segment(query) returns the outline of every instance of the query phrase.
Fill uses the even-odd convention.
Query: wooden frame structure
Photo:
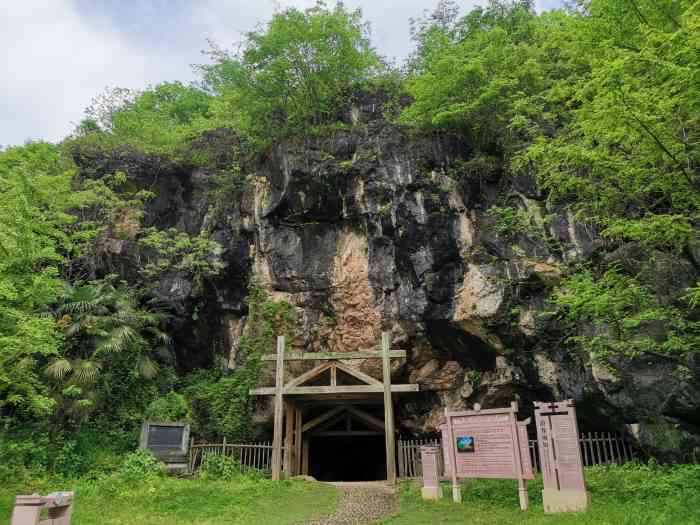
[[[276,361],[275,386],[252,389],[250,395],[274,395],[274,424],[272,462],[272,480],[279,480],[284,475],[308,474],[309,446],[309,436],[358,436],[385,435],[387,482],[396,483],[396,442],[392,393],[413,392],[420,390],[417,384],[391,385],[391,358],[406,358],[406,352],[402,350],[390,350],[390,334],[383,332],[381,351],[314,353],[291,353],[285,356],[285,336],[277,336],[277,354],[264,356],[263,361]],[[383,382],[341,361],[371,358],[382,358]],[[284,362],[294,360],[316,360],[324,362],[284,384]],[[373,395],[383,393],[384,421],[353,405],[372,401]],[[304,407],[310,404],[327,404],[333,408],[308,421],[304,422]],[[338,385],[338,370],[363,383],[359,385]],[[325,386],[304,386],[307,382],[318,379],[329,370],[330,384]],[[361,421],[369,430],[353,430],[353,421]],[[346,421],[346,428],[342,430],[329,430],[341,420]]]

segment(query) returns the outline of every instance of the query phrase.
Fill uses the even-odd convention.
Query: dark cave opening
[[[386,463],[385,438],[382,434],[374,436],[332,436],[312,437],[309,444],[309,474],[320,481],[377,481],[386,479]]]
[[[483,371],[494,370],[496,365],[496,353],[492,347],[480,338],[461,329],[449,320],[431,320],[426,323],[428,339],[435,350],[440,353],[439,358],[444,361],[455,361],[465,368]]]

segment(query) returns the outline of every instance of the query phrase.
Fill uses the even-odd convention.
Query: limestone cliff
[[[625,430],[625,424],[641,423],[641,442],[658,450],[692,447],[700,434],[700,366],[679,372],[676,362],[658,357],[616,364],[609,368],[597,366],[570,344],[556,320],[542,316],[550,290],[557,286],[567,265],[600,256],[607,248],[597,234],[556,208],[549,208],[533,180],[505,176],[497,161],[485,163],[473,158],[469,144],[452,135],[417,135],[384,121],[374,104],[356,107],[348,118],[348,127],[323,138],[289,141],[276,145],[266,158],[246,166],[247,184],[235,201],[214,204],[209,197],[213,181],[209,171],[165,164],[123,150],[100,162],[100,171],[124,169],[157,194],[146,213],[146,223],[196,233],[205,228],[224,248],[220,257],[226,269],[196,292],[186,276],[171,273],[158,282],[159,294],[174,308],[177,352],[184,367],[198,367],[218,359],[235,368],[238,341],[246,320],[245,296],[248,284],[255,279],[274,298],[288,301],[297,309],[298,323],[294,345],[309,350],[348,351],[376,347],[383,329],[391,331],[395,345],[408,351],[407,360],[394,364],[394,380],[420,384],[421,394],[406,398],[397,410],[403,433],[434,432],[444,407],[499,406],[518,398],[527,412],[533,400],[577,399],[583,430]],[[498,234],[488,207],[505,202],[524,211],[531,220],[532,230]],[[128,240],[106,246],[104,264],[125,273],[139,261]],[[697,279],[698,263],[684,260],[675,262]],[[220,137],[211,138],[225,153],[230,145]],[[362,369],[377,374],[376,364],[366,362]],[[95,165],[96,159],[81,158],[81,166]]]

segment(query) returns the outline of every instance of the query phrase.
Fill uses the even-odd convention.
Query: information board
[[[458,478],[495,478],[518,479],[517,463],[514,451],[512,425],[509,414],[489,414],[453,417],[453,431],[456,440],[464,436],[472,437],[473,452],[460,451],[459,443],[456,444],[457,450]],[[517,422],[518,442],[524,479],[534,479],[534,475],[529,450],[526,422]],[[442,434],[443,452],[445,464],[445,476],[451,476],[451,460],[447,445],[449,438],[447,424],[439,426]]]
[[[457,412],[445,410],[447,423],[441,427],[443,450],[445,461],[445,470],[452,480],[453,499],[457,502],[461,501],[461,489],[458,478],[485,478],[516,479],[518,483],[518,492],[521,510],[527,510],[529,503],[525,480],[534,478],[528,445],[527,426],[529,420],[517,422],[518,402],[512,402],[510,407],[481,410],[479,405],[474,405],[474,410]]]

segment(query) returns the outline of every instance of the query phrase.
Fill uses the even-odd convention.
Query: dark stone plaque
[[[161,449],[179,449],[182,447],[183,435],[185,431],[185,426],[173,426],[149,425],[148,441],[147,444],[148,448]]]
[[[159,459],[163,461],[167,464],[180,464],[185,463],[188,451],[190,426],[186,423],[178,422],[143,422],[140,443],[140,448],[150,450]]]

